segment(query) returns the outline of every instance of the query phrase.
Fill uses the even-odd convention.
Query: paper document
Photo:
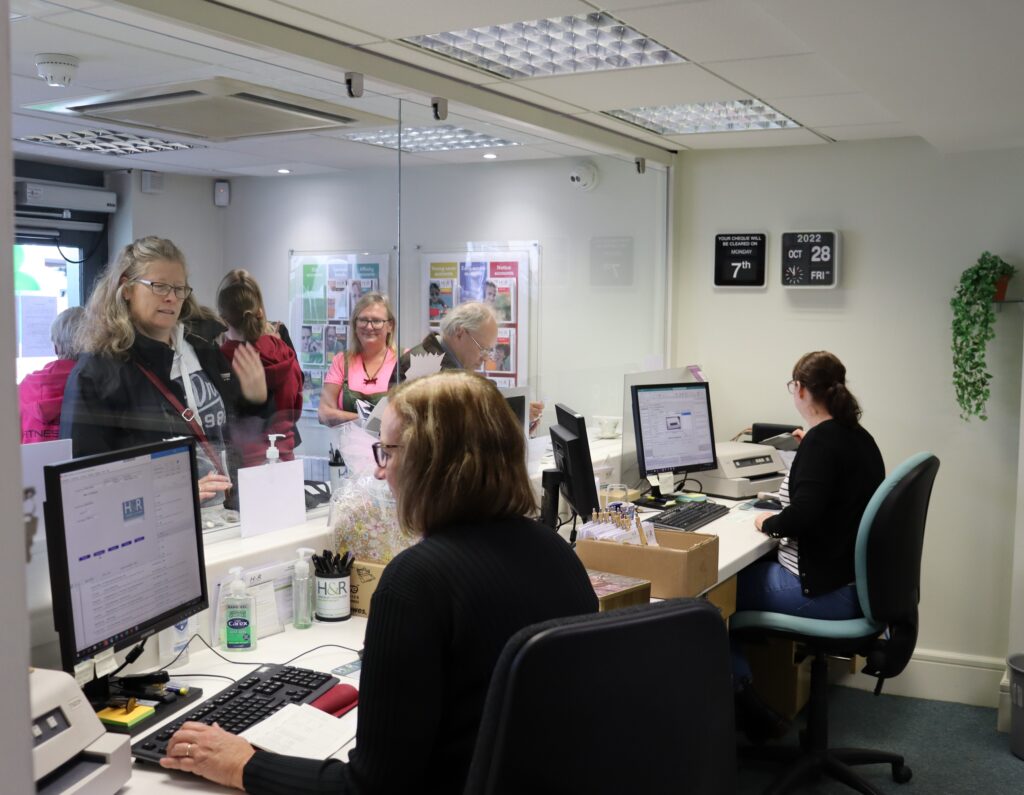
[[[275,753],[314,759],[327,759],[355,738],[357,710],[352,710],[339,719],[308,704],[288,704],[276,713],[246,730],[240,735],[256,747]]]
[[[427,353],[420,355],[410,355],[410,366],[405,375],[406,381],[440,372],[443,354],[436,354]]]

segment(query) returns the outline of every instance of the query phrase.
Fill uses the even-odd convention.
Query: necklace
[[[366,367],[367,363],[365,359],[363,360],[364,370],[364,385],[377,384],[377,377],[387,360],[387,349],[385,349],[383,358],[372,375],[372,376],[367,372]]]

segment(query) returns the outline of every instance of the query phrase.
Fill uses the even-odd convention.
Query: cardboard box
[[[798,645],[795,641],[778,638],[769,638],[762,642],[752,642],[745,645],[745,652],[752,670],[754,690],[771,708],[790,721],[801,711],[809,699],[811,658],[807,657],[797,662]]]
[[[649,604],[651,596],[651,585],[649,581],[603,571],[588,569],[587,572],[599,602],[599,611],[602,612],[637,605]]]
[[[736,610],[737,578],[733,576],[711,589],[707,594],[708,601],[718,607],[722,615],[723,619],[728,619]]]
[[[356,560],[352,565],[350,585],[351,605],[351,614],[364,617],[368,616],[371,598],[376,588],[386,564]]]
[[[696,596],[711,588],[718,580],[718,555],[719,541],[717,536],[692,532],[678,532],[656,529],[655,533],[660,546],[638,546],[591,540],[579,540],[576,546],[577,554],[587,568],[648,580],[651,584],[651,597],[658,598]]]

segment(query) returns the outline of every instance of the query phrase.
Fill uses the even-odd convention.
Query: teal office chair
[[[549,621],[523,629],[508,641],[492,675],[464,795],[563,795],[570,792],[591,795],[735,795],[736,759],[732,688],[727,633],[718,609],[702,599],[674,599],[655,604]]]
[[[899,465],[878,488],[867,505],[859,526],[855,551],[856,584],[863,618],[844,620],[813,619],[763,611],[740,611],[730,618],[730,630],[744,639],[772,636],[803,643],[812,659],[810,697],[807,709],[807,725],[799,748],[773,747],[744,749],[744,757],[785,761],[793,763],[765,793],[774,795],[789,792],[805,781],[826,774],[866,795],[880,795],[879,791],[854,772],[851,765],[890,763],[894,781],[902,784],[913,775],[900,754],[862,749],[829,749],[827,741],[827,655],[866,657],[865,673],[877,677],[876,696],[881,690],[884,679],[900,674],[910,660],[917,640],[921,557],[928,505],[939,462],[934,455],[919,452]]]

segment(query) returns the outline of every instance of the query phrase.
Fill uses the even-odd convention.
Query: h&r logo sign
[[[141,496],[122,502],[123,520],[128,520],[136,518],[143,517],[145,512],[144,505],[144,500]]]

